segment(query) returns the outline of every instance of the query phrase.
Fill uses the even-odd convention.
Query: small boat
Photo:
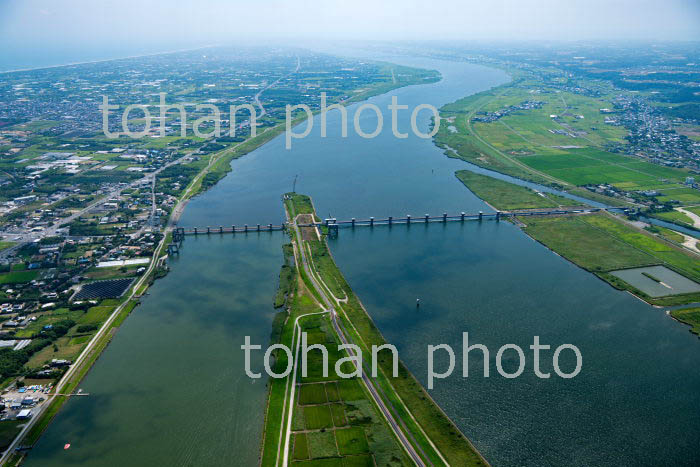
[[[68,450],[71,446],[71,444],[70,443],[66,443],[64,446],[64,450]]]

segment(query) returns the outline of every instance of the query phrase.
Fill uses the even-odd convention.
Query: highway
[[[298,72],[300,68],[300,59],[297,55],[297,64],[295,70],[279,78],[262,89],[254,95],[254,100],[260,111],[260,112],[256,117],[256,119],[263,117],[266,113],[266,111],[261,103],[260,98],[263,92],[271,88],[277,84],[282,80]]]

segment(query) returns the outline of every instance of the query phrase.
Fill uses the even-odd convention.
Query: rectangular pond
[[[610,273],[652,297],[657,297],[698,292],[700,291],[700,284],[693,281],[663,266],[652,266],[614,271]]]

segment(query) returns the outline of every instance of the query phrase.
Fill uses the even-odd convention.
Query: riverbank
[[[394,417],[422,457],[435,465],[488,465],[466,438],[437,405],[400,360],[398,378],[391,377],[393,361],[386,353],[380,351],[378,359],[380,371],[372,380]],[[330,296],[338,316],[340,327],[350,340],[361,348],[363,355],[371,355],[371,346],[382,346],[387,343],[372,321],[359,299],[350,288],[333,260],[324,238],[315,241],[313,236],[304,236],[307,240],[295,239],[297,251],[302,248],[308,251],[312,273],[317,277],[326,294]],[[296,196],[286,201],[288,211],[292,219],[297,211],[297,201],[301,211],[307,211],[312,202]],[[273,396],[275,389],[273,380],[269,399],[272,403],[281,399]],[[312,281],[301,278],[304,284],[313,288]],[[270,405],[267,413],[278,413]],[[265,452],[270,451],[268,446],[262,456],[265,461]],[[277,392],[281,389],[278,383]],[[297,270],[304,269],[297,266]]]
[[[88,373],[112,339],[117,329],[140,302],[140,298],[157,277],[161,277],[166,273],[158,268],[162,266],[162,255],[172,238],[170,234],[166,234],[161,240],[152,257],[147,270],[141,277],[125,294],[121,302],[86,346],[74,363],[55,385],[48,401],[43,404],[39,412],[34,415],[20,432],[4,453],[0,462],[11,466],[20,465],[25,454],[13,451],[16,446],[31,446],[35,444],[70,396],[65,395],[74,393],[82,380]]]
[[[519,223],[525,233],[554,252],[597,276],[619,290],[626,290],[652,305],[667,306],[694,303],[700,299],[700,292],[671,294],[667,296],[651,296],[612,273],[626,269],[662,265],[696,282],[700,282],[700,269],[697,265],[697,256],[678,243],[663,236],[637,228],[613,215],[612,214],[574,215],[550,217],[520,218]],[[535,192],[531,189],[465,170],[456,173],[457,178],[476,195],[495,208],[501,210],[525,209],[554,207],[559,203],[571,203],[568,199],[555,195]]]
[[[550,193],[537,192],[529,188],[516,185],[467,170],[455,172],[456,177],[472,192],[495,209],[504,211],[562,207],[576,205],[573,200]]]
[[[596,275],[617,289],[628,291],[650,304],[660,306],[670,306],[697,302],[700,297],[700,293],[693,293],[653,297],[610,273],[621,270],[658,265],[662,265],[696,282],[700,281],[700,270],[697,259],[693,254],[664,241],[649,233],[635,229],[609,214],[593,214],[591,215],[528,219],[523,231],[536,240],[575,264]]]
[[[346,356],[336,348],[340,342],[333,332],[329,312],[322,304],[320,296],[305,268],[298,265],[301,260],[301,239],[292,232],[292,244],[284,246],[285,262],[292,263],[293,281],[285,287],[285,310],[277,314],[274,321],[271,341],[295,349],[299,342],[301,332],[309,333],[309,344],[322,344],[329,354],[329,375],[322,375],[320,353],[314,352],[309,353],[309,376],[299,375],[295,367],[292,376],[283,379],[270,378],[268,382],[268,400],[265,418],[265,428],[261,450],[261,466],[274,466],[290,457],[289,462],[322,459],[327,461],[346,459],[356,465],[401,465],[407,465],[409,460],[392,437],[388,428],[366,394],[362,391],[357,379],[343,379],[334,370],[339,359]],[[286,352],[276,352],[273,372],[282,373],[289,363]],[[289,203],[291,221],[298,214],[303,216],[311,204],[308,199],[298,197],[300,214]]]
[[[690,326],[690,332],[699,336],[700,338],[700,308],[688,308],[684,309],[670,310],[670,315],[675,319],[689,326]]]

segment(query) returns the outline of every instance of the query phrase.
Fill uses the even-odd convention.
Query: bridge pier
[[[339,222],[334,218],[328,218],[323,221],[314,221],[308,225],[319,227],[325,224],[330,229],[336,230],[341,225],[351,224],[353,228],[357,226],[375,226],[375,219],[381,224],[393,225],[394,221],[401,223],[405,222],[410,227],[413,217],[407,213],[405,218],[389,216],[377,219],[371,217],[367,220],[353,218],[349,221],[343,220]],[[534,215],[541,216],[574,213],[585,213],[602,211],[600,208],[564,210],[563,209],[519,212],[496,211],[486,214],[487,219],[493,217],[496,221],[500,221],[502,217],[506,219],[518,216],[530,216]],[[230,227],[232,233],[255,231],[259,232],[264,231],[284,230],[290,222],[283,222],[279,227],[271,223],[266,225],[254,224],[254,228],[249,229],[248,223],[238,229],[234,223]],[[205,233],[204,228],[191,227],[185,228],[174,225],[171,232],[173,243],[181,243],[187,235],[197,235]],[[484,218],[484,212],[478,210],[478,214],[461,212],[459,216],[449,216],[447,212],[443,212],[441,216],[436,216],[432,222],[437,223],[441,219],[443,223],[454,220],[478,219],[480,223]],[[424,217],[420,216],[415,219],[415,223],[419,223],[422,217],[426,225],[431,222],[431,217],[428,213]],[[217,233],[217,226],[206,226],[206,235]],[[224,225],[218,225],[218,234],[227,233]],[[615,212],[622,211],[622,208],[616,208]]]
[[[328,236],[334,238],[338,236],[338,224],[329,224],[328,227]]]
[[[173,231],[172,236],[173,242],[176,243],[182,242],[184,239],[185,234],[184,233],[184,228],[175,228]]]

